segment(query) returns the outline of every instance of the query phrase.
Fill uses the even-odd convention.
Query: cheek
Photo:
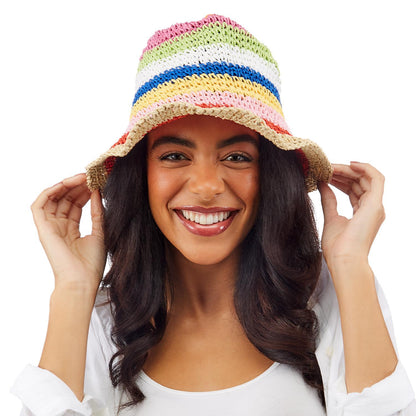
[[[258,171],[254,171],[249,177],[247,181],[248,185],[248,191],[252,199],[258,199],[259,195],[259,175]]]
[[[155,216],[165,208],[166,208],[168,202],[177,191],[179,179],[172,170],[156,168],[150,160],[148,163],[147,175],[148,189],[149,202],[152,213]]]
[[[233,184],[232,187],[236,192],[240,199],[244,201],[248,209],[257,207],[259,196],[259,175],[257,170],[246,172],[242,172],[241,175],[236,175],[232,180]]]
[[[256,172],[246,178],[246,192],[245,196],[246,200],[247,218],[247,225],[246,223],[247,230],[251,229],[254,224],[255,224],[258,213],[259,199],[260,199],[259,192],[259,176],[257,172]]]
[[[246,183],[247,183],[247,198],[250,202],[251,215],[252,223],[254,222],[257,215],[260,196],[259,195],[259,176],[257,172],[249,177]]]

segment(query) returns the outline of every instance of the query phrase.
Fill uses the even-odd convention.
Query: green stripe
[[[268,48],[253,37],[249,36],[246,32],[228,25],[226,23],[222,24],[221,33],[219,33],[218,23],[213,23],[204,27],[177,37],[173,41],[168,41],[146,52],[139,64],[137,71],[139,71],[152,62],[163,59],[188,49],[208,44],[225,43],[252,51],[267,61],[274,64],[279,72],[278,64],[273,58]]]

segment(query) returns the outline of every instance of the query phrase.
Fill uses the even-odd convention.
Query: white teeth
[[[188,220],[203,225],[209,225],[226,220],[231,214],[231,212],[219,212],[207,214],[191,211],[185,210],[181,210],[182,215]]]

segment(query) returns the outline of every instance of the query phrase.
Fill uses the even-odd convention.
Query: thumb
[[[103,220],[104,210],[99,189],[93,191],[91,195],[91,209],[92,231],[92,235],[102,238],[104,238],[103,227]]]
[[[321,197],[321,201],[324,217],[325,222],[329,221],[332,218],[338,216],[337,206],[337,202],[335,194],[332,190],[327,183],[319,182],[318,187]]]

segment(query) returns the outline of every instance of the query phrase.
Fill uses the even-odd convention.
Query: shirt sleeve
[[[328,416],[416,416],[416,404],[412,387],[405,370],[400,360],[392,374],[382,380],[360,392],[347,393],[345,378],[345,367],[343,341],[339,308],[335,290],[326,264],[324,264],[322,270],[318,287],[317,302],[313,308],[317,314],[321,330],[319,342],[316,354],[321,371],[323,382]],[[383,290],[376,279],[376,287],[379,301],[383,316],[395,349],[398,356],[391,315]]]
[[[10,392],[19,398],[22,402],[23,407],[19,416],[113,416],[115,412],[116,393],[109,377],[107,364],[112,350],[102,322],[103,312],[96,306],[93,310],[90,323],[87,348],[85,377],[84,382],[84,397],[81,403],[72,391],[63,381],[50,371],[28,364],[18,376],[11,388]]]

